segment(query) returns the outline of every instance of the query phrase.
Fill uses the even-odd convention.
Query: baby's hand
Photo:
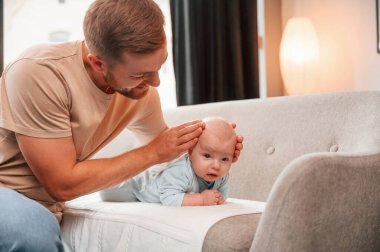
[[[224,204],[225,202],[225,200],[223,194],[220,193],[220,195],[219,200],[217,204],[220,205]]]
[[[217,190],[214,189],[210,190],[206,190],[201,193],[203,200],[203,205],[206,206],[212,205],[223,204],[224,203],[224,199],[223,195]]]

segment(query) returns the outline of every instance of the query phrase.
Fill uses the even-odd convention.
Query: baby
[[[229,171],[231,166],[236,144],[236,134],[232,126],[225,119],[217,117],[203,119],[206,126],[196,146],[186,154],[174,161],[168,164],[166,168],[160,171],[152,169],[145,171],[116,187],[99,192],[103,200],[108,201],[136,201],[156,203],[160,203],[171,206],[194,206],[217,205],[223,204],[228,195],[228,185]]]

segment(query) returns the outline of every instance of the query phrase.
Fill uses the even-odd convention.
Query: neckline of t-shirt
[[[101,99],[110,100],[111,100],[114,95],[115,94],[109,94],[105,93],[97,87],[88,74],[86,69],[85,68],[82,56],[82,45],[83,41],[77,41],[77,49],[78,53],[77,55],[77,59],[80,63],[80,66],[83,73],[88,81],[87,80],[86,85],[88,85],[91,87],[88,89],[93,90],[94,95],[95,95]]]

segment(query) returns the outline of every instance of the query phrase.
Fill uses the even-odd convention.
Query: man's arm
[[[115,157],[91,160],[77,161],[75,147],[71,137],[51,139],[38,138],[17,134],[17,140],[23,155],[28,164],[37,178],[52,197],[59,201],[65,201],[112,186],[116,185],[130,178],[149,167],[153,165],[171,160],[193,147],[197,143],[198,137],[202,132],[204,125],[201,121],[193,121],[179,126],[167,129],[147,145],[138,148]]]

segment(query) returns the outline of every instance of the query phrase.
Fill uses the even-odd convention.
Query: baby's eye
[[[210,154],[206,153],[202,155],[206,158],[210,158],[212,156]]]
[[[227,157],[225,157],[221,159],[223,160],[221,161],[225,162],[229,162],[230,159]]]

